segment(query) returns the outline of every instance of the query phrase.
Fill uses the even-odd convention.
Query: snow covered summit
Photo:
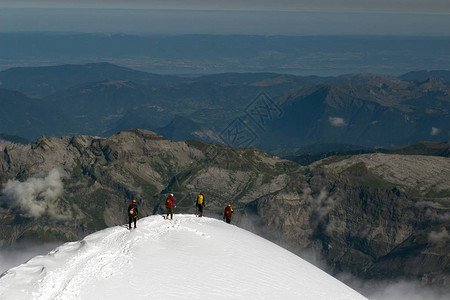
[[[212,218],[198,218],[193,215],[175,215],[173,221],[165,220],[158,215],[139,219],[138,228],[130,231],[120,226],[109,228],[90,235],[78,242],[66,243],[44,256],[37,256],[26,263],[4,273],[0,279],[0,299],[96,299],[120,300],[127,299],[325,299],[367,299],[346,285],[290,252],[268,241],[240,228]]]

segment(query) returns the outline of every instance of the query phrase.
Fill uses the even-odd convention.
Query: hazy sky
[[[301,1],[287,0],[157,0],[151,1],[139,0],[9,0],[0,0],[0,32],[29,31],[103,32],[177,34],[195,33],[240,34],[289,34],[300,35],[367,34],[421,35],[450,35],[450,0],[305,0]]]
[[[136,8],[159,9],[194,9],[259,10],[296,10],[303,11],[307,10],[324,11],[388,11],[409,13],[416,12],[450,13],[450,2],[447,0],[299,0],[225,0],[155,0],[151,1],[147,0],[40,0],[1,0],[0,5],[4,7],[57,7],[62,8],[66,7],[89,8]]]

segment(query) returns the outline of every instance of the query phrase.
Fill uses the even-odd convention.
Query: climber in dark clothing
[[[132,200],[132,203],[129,205],[128,210],[129,221],[129,225],[128,229],[130,230],[132,229],[131,225],[133,220],[134,222],[134,228],[136,228],[136,226],[138,215],[138,211],[136,203],[136,200]]]
[[[231,218],[233,213],[233,209],[231,208],[231,204],[228,204],[225,208],[223,218],[226,222],[226,223],[230,223],[231,222]]]

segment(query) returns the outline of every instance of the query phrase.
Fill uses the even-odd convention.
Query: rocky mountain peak
[[[356,155],[339,161],[324,165],[323,167],[333,173],[338,174],[348,174],[348,172],[352,172],[361,178],[370,173],[386,183],[386,188],[389,188],[389,184],[394,185],[401,190],[406,191],[419,197],[431,198],[435,195],[448,193],[450,190],[450,159],[446,157],[411,155],[395,155],[379,153],[370,154]],[[440,198],[440,201],[447,202],[450,207],[450,194],[448,197]],[[314,163],[314,165],[324,164],[327,160]],[[376,181],[374,176],[373,182],[375,185]],[[381,180],[378,184],[382,185]]]
[[[423,82],[419,84],[419,86],[427,90],[439,90],[446,89],[448,92],[449,88],[449,87],[443,83],[441,79],[437,78],[438,77],[429,76],[428,79]]]

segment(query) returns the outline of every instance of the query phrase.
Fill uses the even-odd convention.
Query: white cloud
[[[303,196],[306,201],[308,201],[312,208],[312,211],[310,217],[310,221],[313,227],[315,227],[323,220],[325,216],[327,216],[334,207],[338,201],[328,194],[327,188],[323,187],[317,197],[315,197],[311,194],[311,190],[308,186],[308,188],[303,189]],[[326,228],[327,232],[331,232],[335,229],[333,224],[327,224]]]
[[[62,179],[64,175],[60,169],[56,168],[50,171],[46,177],[32,177],[23,182],[16,180],[9,180],[6,184],[3,190],[3,193],[9,203],[13,206],[18,206],[26,217],[38,218],[47,213],[51,217],[57,219],[64,219],[69,216],[58,213],[57,201],[64,191]]]
[[[441,131],[439,128],[433,127],[432,128],[430,134],[430,135],[434,136],[438,135]]]
[[[450,240],[450,236],[445,227],[444,227],[439,231],[433,231],[429,233],[428,237],[428,241],[432,243],[437,244],[442,243],[448,240]]]
[[[328,121],[329,121],[332,126],[337,127],[342,127],[347,126],[347,124],[343,118],[337,117],[329,117]]]
[[[55,242],[53,243],[39,244],[29,244],[22,246],[11,248],[5,248],[0,251],[0,274],[12,268],[25,263],[32,258],[38,255],[44,255],[46,254],[55,248],[61,245],[61,243]]]

